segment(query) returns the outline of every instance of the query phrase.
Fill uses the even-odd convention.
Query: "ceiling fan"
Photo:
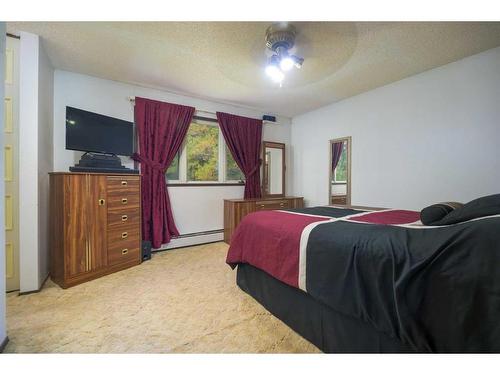
[[[304,61],[304,58],[290,54],[290,50],[294,47],[296,34],[297,34],[296,28],[290,24],[284,22],[272,24],[266,31],[266,47],[272,51],[272,54],[268,61],[265,71],[272,81],[280,84],[280,87],[285,77],[285,72],[290,70],[295,67],[300,69]]]

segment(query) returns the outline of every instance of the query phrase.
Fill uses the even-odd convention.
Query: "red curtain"
[[[337,166],[341,156],[343,149],[344,142],[334,142],[336,143],[332,143],[332,172],[334,172]]]
[[[154,248],[158,248],[164,243],[170,242],[171,237],[179,235],[172,213],[166,183],[165,173],[178,151],[185,137],[195,110],[193,107],[172,104],[136,97],[135,102],[135,116],[139,145],[139,153],[134,154],[132,158],[141,163],[142,183],[142,223],[143,239],[151,241]]]
[[[260,155],[260,151],[262,136],[262,120],[255,119],[218,112],[216,114],[223,135],[227,145],[236,163],[245,176],[246,180],[244,194],[244,198],[261,198],[260,175],[260,166],[261,162]]]

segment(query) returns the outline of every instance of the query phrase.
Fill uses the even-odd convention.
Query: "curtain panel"
[[[216,113],[219,125],[227,145],[236,163],[243,173],[246,181],[245,183],[244,198],[261,198],[260,173],[260,166],[261,164],[260,151],[262,140],[262,120],[255,119],[224,113],[218,112]]]
[[[343,149],[344,142],[334,142],[336,143],[332,143],[332,173],[334,172],[337,166],[341,156]]]
[[[154,248],[159,248],[162,244],[170,242],[173,235],[178,237],[179,233],[175,225],[166,184],[165,173],[182,145],[196,108],[135,97],[135,121],[137,129],[139,152],[134,154],[132,158],[141,163],[142,201],[142,231],[143,239],[151,241]]]

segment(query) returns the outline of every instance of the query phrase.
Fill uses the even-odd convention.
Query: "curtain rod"
[[[196,109],[196,112],[201,113],[199,112],[204,113],[205,113],[213,115],[216,115],[216,113],[214,112],[202,110]],[[135,101],[135,97],[133,96],[129,96],[128,99],[130,102],[134,103]]]
[[[6,35],[6,36],[18,39],[20,39],[20,36],[12,34],[7,32]]]
[[[203,110],[195,109],[195,112],[198,113],[205,113],[216,117],[212,117],[196,116],[195,114],[194,118],[196,119],[208,121],[217,121],[215,112],[207,111]],[[128,96],[127,98],[131,103],[135,103],[135,96]]]

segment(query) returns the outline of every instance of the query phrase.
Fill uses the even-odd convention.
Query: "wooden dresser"
[[[255,211],[295,208],[303,208],[303,197],[279,197],[277,198],[240,199],[224,200],[224,241],[229,244],[232,234],[244,216]]]
[[[140,176],[127,174],[69,173],[50,173],[50,239],[51,259],[50,272],[52,280],[64,288],[70,287],[83,282],[136,265],[141,263],[141,213]]]
[[[345,195],[332,195],[331,198],[331,204],[334,205],[346,205],[347,203],[347,196]]]

